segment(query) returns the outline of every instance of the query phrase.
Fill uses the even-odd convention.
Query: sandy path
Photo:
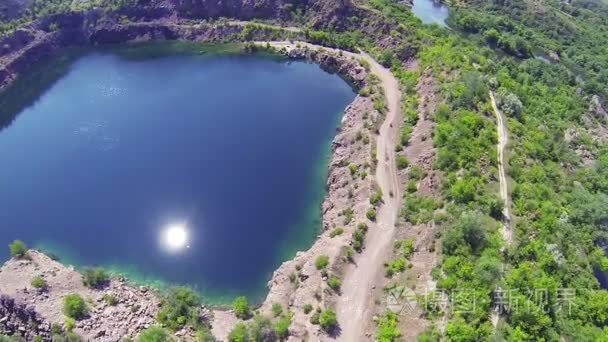
[[[509,245],[512,243],[512,232],[510,228],[510,201],[508,191],[508,185],[504,165],[504,156],[507,144],[508,144],[508,132],[503,114],[499,111],[494,94],[490,91],[489,93],[493,110],[495,114],[497,121],[498,142],[497,145],[498,159],[500,192],[500,196],[504,203],[503,214],[503,229],[502,233],[504,241]]]
[[[497,120],[498,143],[497,143],[500,196],[504,204],[503,213],[503,223],[502,236],[507,246],[511,244],[513,240],[512,233],[510,226],[510,201],[508,191],[508,185],[504,165],[504,155],[508,141],[508,133],[504,117],[497,106],[495,97],[493,92],[491,90],[489,93],[493,110]],[[498,324],[501,317],[501,308],[496,308],[491,314],[490,320],[495,330],[498,326]]]
[[[376,171],[376,181],[382,189],[384,204],[380,207],[377,217],[377,228],[370,230],[366,238],[364,250],[358,259],[356,266],[347,270],[343,278],[342,295],[337,304],[336,310],[341,330],[340,341],[359,341],[366,340],[364,329],[369,321],[373,307],[372,298],[372,292],[373,282],[379,272],[383,272],[383,263],[387,248],[391,248],[395,225],[401,198],[394,153],[396,132],[398,125],[401,96],[398,82],[389,70],[380,65],[367,54],[362,53],[361,57],[367,60],[371,66],[371,72],[379,77],[385,90],[388,107],[386,118],[380,129],[377,144],[378,165]],[[392,190],[393,196],[388,195]]]

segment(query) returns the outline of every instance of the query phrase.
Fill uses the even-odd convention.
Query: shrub
[[[328,279],[327,283],[330,288],[335,291],[339,291],[341,285],[341,281],[340,278],[334,275],[333,275]]]
[[[291,319],[291,314],[288,313],[288,314],[281,317],[275,322],[274,326],[274,330],[277,336],[281,339],[285,339],[288,337],[289,333],[289,326],[290,328],[292,317]]]
[[[40,276],[36,276],[31,280],[31,284],[34,288],[43,290],[47,288],[48,286],[48,285],[45,279]]]
[[[233,302],[233,309],[235,313],[236,316],[241,319],[247,319],[251,317],[252,313],[251,307],[246,297],[242,296],[236,298]]]
[[[344,225],[348,225],[352,220],[354,217],[354,210],[351,208],[346,208],[348,209],[344,209],[342,213],[344,216]]]
[[[204,326],[198,330],[196,334],[196,341],[199,342],[215,342],[216,340],[210,330],[208,326]]]
[[[118,300],[114,295],[108,294],[104,294],[102,298],[106,303],[107,305],[114,306],[118,304]]]
[[[330,237],[332,238],[336,236],[341,235],[344,231],[345,230],[341,227],[336,227],[338,228],[334,228],[330,233]]]
[[[76,324],[74,319],[70,318],[67,318],[65,321],[64,325],[66,333],[67,332],[72,332],[75,327]]]
[[[110,278],[109,274],[102,268],[86,268],[83,273],[83,284],[90,288],[98,288],[104,286],[109,282]]]
[[[361,252],[367,230],[367,225],[364,223],[359,223],[356,229],[354,233],[353,231],[353,240],[352,244],[353,248],[354,249],[358,252]]]
[[[316,325],[318,325],[320,322],[320,312],[316,311],[312,314],[310,318],[310,323]]]
[[[277,303],[274,303],[272,306],[272,311],[275,317],[279,317],[283,313],[283,309],[281,305]]]
[[[329,331],[336,327],[338,323],[337,320],[336,313],[331,309],[326,309],[320,314],[319,319],[319,323],[321,326],[325,331]]]
[[[138,342],[166,342],[173,341],[170,335],[166,330],[161,327],[157,326],[153,326],[147,329],[146,329],[140,333],[138,338]]]
[[[329,264],[329,257],[325,255],[319,255],[315,260],[315,267],[319,270],[325,269]]]
[[[269,318],[265,316],[257,314],[253,319],[246,327],[247,329],[248,338],[247,341],[261,341],[274,340],[275,331],[272,323]]]
[[[228,337],[228,341],[233,342],[247,342],[249,341],[247,328],[245,324],[243,323],[237,323],[236,325],[229,334]]]
[[[371,221],[375,221],[377,213],[375,208],[370,208],[366,213],[366,217]]]
[[[389,311],[378,321],[378,328],[376,336],[376,341],[389,342],[398,341],[401,336],[401,334],[398,328],[398,318],[396,314],[390,311]]]
[[[409,163],[408,159],[404,156],[402,155],[398,155],[396,161],[397,166],[398,170],[402,170],[406,168],[409,164]]]
[[[375,206],[379,205],[382,201],[382,190],[379,188],[377,188],[370,198],[370,203],[374,206]]]
[[[27,252],[27,248],[24,242],[20,240],[15,240],[9,245],[11,256],[18,259],[23,258],[26,256]]]
[[[185,287],[178,287],[170,290],[167,296],[161,301],[161,309],[158,315],[157,319],[159,323],[171,330],[178,330],[189,324],[194,327],[198,327],[200,323],[200,317],[199,313],[200,299],[197,293],[190,289]]]
[[[412,179],[408,181],[407,185],[407,189],[406,189],[408,193],[413,193],[417,191],[417,182],[414,180]]]
[[[313,308],[311,304],[305,304],[303,308],[303,310],[305,314],[309,314],[312,310]]]
[[[67,317],[79,320],[83,318],[87,315],[88,311],[87,305],[82,297],[78,294],[74,293],[75,294],[70,294],[64,297],[63,304],[63,312]]]
[[[426,173],[422,167],[418,165],[415,165],[410,169],[409,174],[410,179],[416,180],[418,181],[422,179],[426,176]]]

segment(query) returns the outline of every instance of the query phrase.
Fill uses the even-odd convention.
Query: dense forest
[[[608,4],[597,1],[575,1],[571,3],[552,1],[478,1],[451,6],[449,22],[456,31],[451,32],[417,24],[409,16],[408,10],[393,2],[374,1],[377,7],[397,20],[416,27],[416,36],[420,44],[419,58],[422,66],[432,68],[442,85],[441,94],[445,101],[434,116],[437,123],[434,139],[438,152],[436,167],[445,172],[442,185],[448,219],[442,218],[442,262],[435,272],[438,288],[451,295],[451,310],[436,313],[430,307],[426,316],[440,323],[439,316],[450,319],[445,329],[433,328],[421,336],[421,340],[432,341],[442,334],[447,341],[507,340],[512,341],[602,341],[607,339],[608,292],[602,289],[593,272],[606,269],[607,261],[601,246],[605,245],[608,204],[605,181],[607,153],[605,142],[606,117],[596,116],[589,107],[596,94],[602,100],[607,93]],[[507,116],[511,140],[507,170],[510,182],[514,216],[511,225],[515,231],[515,242],[508,246],[499,236],[501,203],[496,198],[496,137],[488,95],[490,90],[498,94],[500,107]],[[503,317],[495,327],[491,320],[493,308]],[[472,302],[476,303],[473,310],[456,310]],[[490,161],[490,171],[482,169],[482,160]],[[384,331],[377,336],[390,336]]]
[[[347,31],[309,30],[305,36],[312,42],[353,50],[360,48],[371,52],[402,80],[406,110],[415,94],[407,91],[415,85],[417,75],[404,71],[404,64],[415,57],[419,62],[421,70],[430,69],[439,83],[442,102],[434,116],[436,124],[433,141],[437,151],[435,167],[442,172],[441,199],[429,200],[405,196],[403,215],[410,220],[435,220],[440,229],[441,261],[433,272],[438,288],[451,296],[448,308],[426,307],[426,317],[434,324],[418,339],[429,341],[608,341],[608,291],[602,289],[595,273],[608,270],[608,260],[602,247],[608,244],[606,225],[608,221],[608,117],[595,110],[608,98],[608,3],[602,0],[576,0],[570,1],[476,0],[450,3],[449,30],[421,23],[406,5],[395,0],[364,0],[360,5],[372,10],[397,28],[390,35],[399,43],[385,47],[369,36],[370,19],[354,18]],[[497,188],[496,128],[489,97],[491,91],[497,95],[500,109],[506,114],[510,139],[507,167],[512,203],[504,203],[499,199]],[[111,9],[124,5],[128,0],[101,1],[84,3],[61,0],[37,0],[21,17],[0,22],[0,32],[5,32],[47,14],[99,5]],[[401,335],[398,317],[388,312],[378,322],[377,340],[398,341]],[[500,235],[503,205],[511,205],[513,216],[510,225],[514,232],[514,243],[507,243]],[[405,114],[406,127],[401,138],[404,145],[415,119]],[[498,324],[492,321],[493,312],[499,312]],[[474,309],[455,310],[473,303]]]

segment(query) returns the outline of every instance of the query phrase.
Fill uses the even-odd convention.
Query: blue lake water
[[[100,265],[123,271],[137,280],[192,285],[211,298],[244,294],[260,299],[272,272],[280,263],[311,244],[320,228],[320,208],[325,192],[326,171],[331,142],[345,107],[356,96],[350,86],[340,78],[306,62],[287,62],[260,56],[228,55],[213,56],[171,55],[158,58],[129,59],[113,53],[95,52],[80,56],[60,78],[31,103],[18,105],[24,108],[7,127],[0,131],[0,223],[0,245],[5,246],[14,239],[22,239],[30,246],[43,248],[78,266]],[[177,224],[188,233],[184,245],[171,249],[167,247],[166,228]],[[0,257],[8,258],[7,248],[1,248]]]
[[[423,23],[428,24],[436,24],[442,27],[447,27],[446,22],[449,14],[448,11],[448,7],[438,1],[432,0],[413,0],[412,12],[421,19]]]

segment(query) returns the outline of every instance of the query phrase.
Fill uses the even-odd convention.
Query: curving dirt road
[[[377,217],[377,227],[369,230],[365,243],[366,247],[358,259],[356,266],[347,270],[343,278],[342,295],[337,304],[336,310],[342,334],[337,338],[342,341],[360,341],[367,340],[364,330],[371,316],[372,302],[372,290],[373,282],[379,272],[384,272],[382,267],[387,248],[391,248],[397,215],[399,210],[401,197],[394,153],[396,134],[396,129],[398,125],[401,97],[399,83],[389,70],[379,64],[367,54],[361,52],[361,56],[371,64],[371,72],[379,77],[384,88],[388,106],[388,111],[377,138],[377,149],[378,163],[376,171],[376,181],[382,190],[384,204],[380,207]]]
[[[497,120],[498,144],[497,142],[498,161],[500,192],[500,196],[504,204],[503,213],[503,229],[502,233],[504,241],[508,244],[512,244],[512,232],[510,228],[510,203],[508,191],[508,185],[504,165],[505,160],[504,156],[507,144],[508,144],[508,133],[504,117],[497,107],[496,101],[493,91],[489,93],[493,110]]]
[[[339,324],[340,332],[336,339],[342,341],[360,341],[369,340],[365,335],[365,328],[371,319],[372,297],[372,287],[377,276],[383,274],[383,264],[386,250],[392,248],[392,239],[394,235],[395,225],[401,202],[401,196],[394,152],[400,115],[401,93],[398,81],[389,70],[378,63],[368,54],[341,51],[345,55],[361,58],[369,62],[372,73],[378,76],[384,89],[388,108],[385,119],[380,129],[377,139],[377,153],[378,163],[376,171],[376,181],[382,190],[384,203],[379,209],[377,215],[377,228],[370,229],[366,237],[365,248],[358,258],[356,266],[346,270],[342,280],[341,295],[336,305],[336,311]],[[296,44],[313,48],[321,47],[303,42],[276,42],[255,42],[259,44],[269,44],[274,47],[290,49],[295,48]],[[335,49],[323,47],[323,49],[331,51],[340,51]]]

